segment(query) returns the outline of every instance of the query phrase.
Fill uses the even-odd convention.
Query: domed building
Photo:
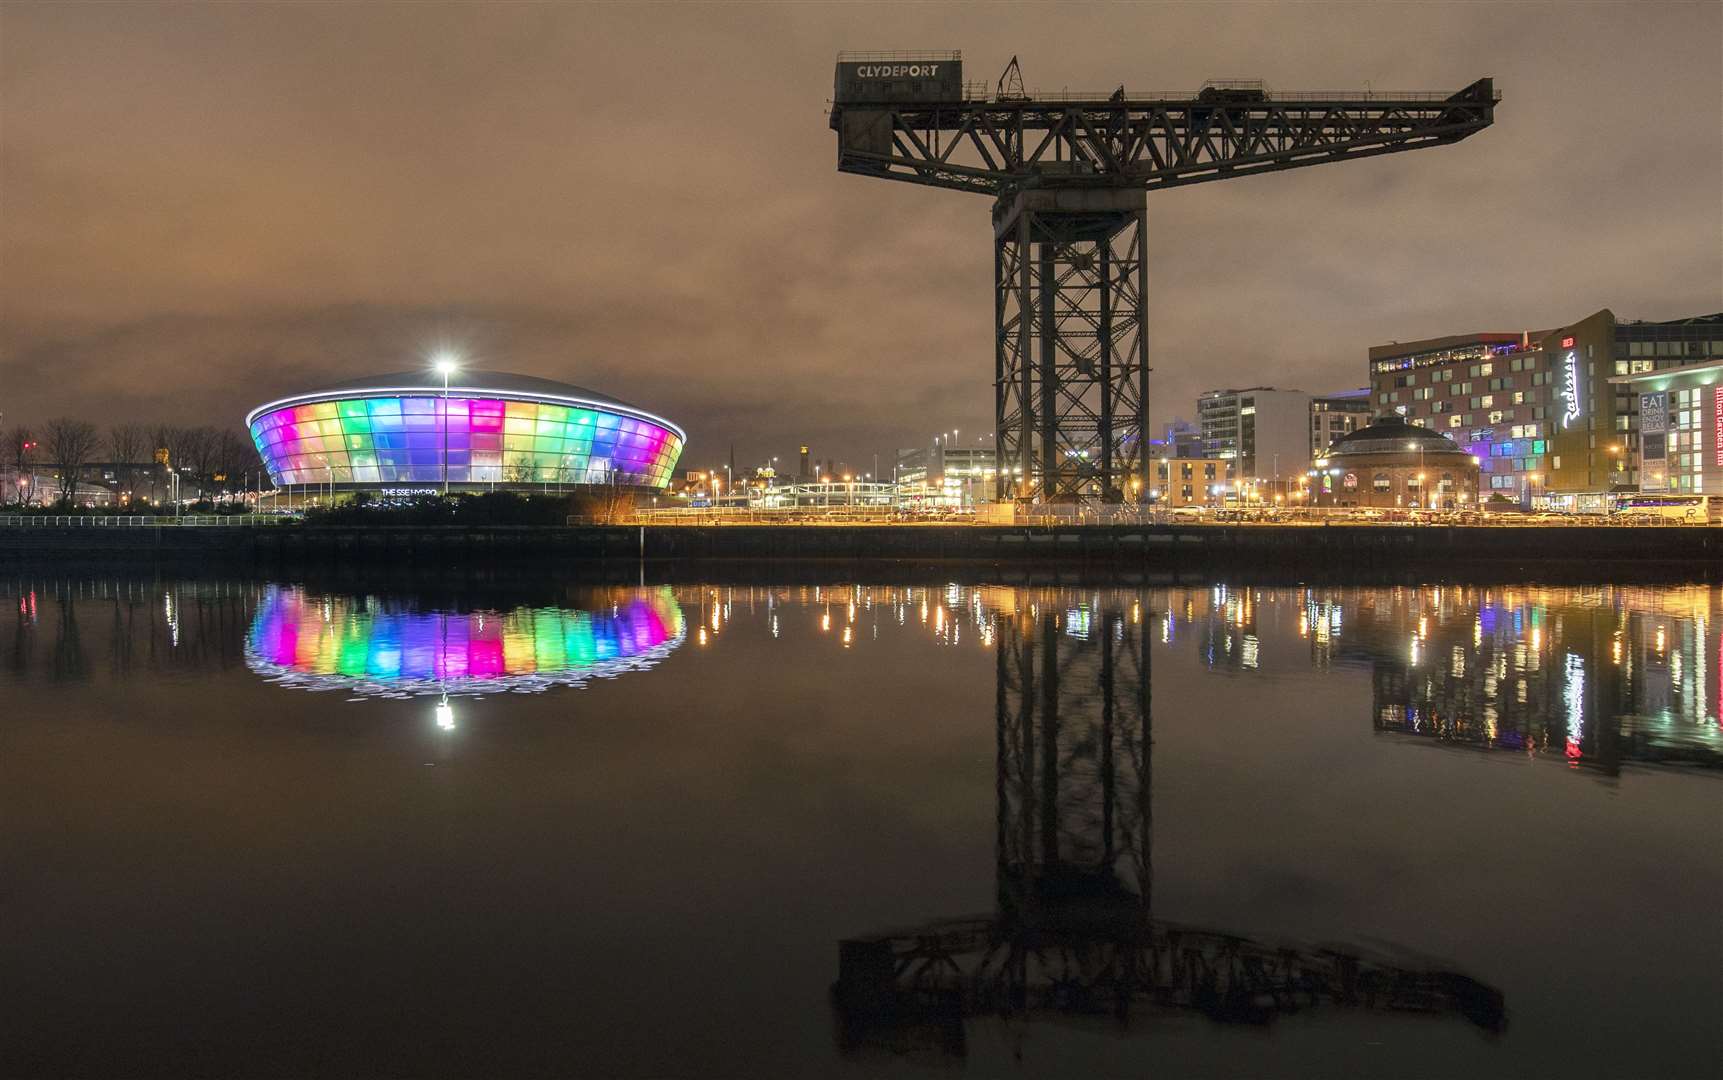
[[[1335,441],[1313,467],[1313,503],[1318,506],[1392,508],[1454,509],[1477,505],[1480,469],[1477,460],[1443,434],[1411,423],[1397,414],[1387,414]]]
[[[346,491],[369,490],[398,495],[453,491],[594,487],[660,490],[667,486],[687,436],[669,420],[593,390],[542,378],[493,372],[452,372],[446,387],[440,374],[423,371],[372,376],[269,402],[251,411],[245,419],[254,443],[276,488],[323,488],[332,497]]]

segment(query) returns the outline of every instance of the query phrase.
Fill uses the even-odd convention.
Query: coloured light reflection
[[[475,695],[507,691],[537,691],[652,667],[684,641],[685,629],[681,608],[667,588],[618,590],[594,595],[591,608],[523,607],[505,611],[444,612],[420,611],[370,598],[316,596],[296,587],[271,586],[263,596],[247,637],[247,662],[254,672],[281,684],[309,689],[339,689],[358,694],[401,697],[419,694]]]
[[[276,486],[315,484],[435,484],[444,481],[443,453],[447,442],[447,480],[453,484],[555,483],[666,487],[682,448],[682,436],[662,424],[603,406],[564,404],[480,395],[467,390],[447,398],[447,429],[444,433],[445,399],[439,394],[356,397],[285,406],[256,415],[250,427],[253,440]]]

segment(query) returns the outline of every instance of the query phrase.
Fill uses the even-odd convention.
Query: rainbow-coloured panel
[[[367,598],[313,596],[296,587],[271,586],[265,593],[247,635],[247,661],[257,673],[294,685],[378,694],[427,693],[474,694],[575,684],[588,679],[651,666],[684,640],[685,626],[681,609],[668,588],[616,590],[595,596],[592,608],[524,607],[507,611],[421,612]]]
[[[683,445],[678,433],[649,420],[597,407],[456,394],[446,400],[440,395],[359,397],[285,406],[258,415],[251,424],[251,436],[276,486],[308,484],[435,484],[444,481],[444,449],[450,484],[592,484],[666,488]]]

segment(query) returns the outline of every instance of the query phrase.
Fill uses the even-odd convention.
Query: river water
[[[383,588],[298,581],[13,574],[0,580],[0,1068],[7,1075],[926,1075],[1710,1075],[1723,1050],[1716,1010],[1723,997],[1723,592],[1713,586],[1011,587],[968,584],[612,585],[464,580]]]

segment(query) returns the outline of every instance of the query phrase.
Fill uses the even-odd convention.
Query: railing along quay
[[[144,528],[167,527],[246,527],[278,525],[297,520],[291,516],[266,514],[154,516],[130,515],[15,515],[0,515],[0,528]]]

